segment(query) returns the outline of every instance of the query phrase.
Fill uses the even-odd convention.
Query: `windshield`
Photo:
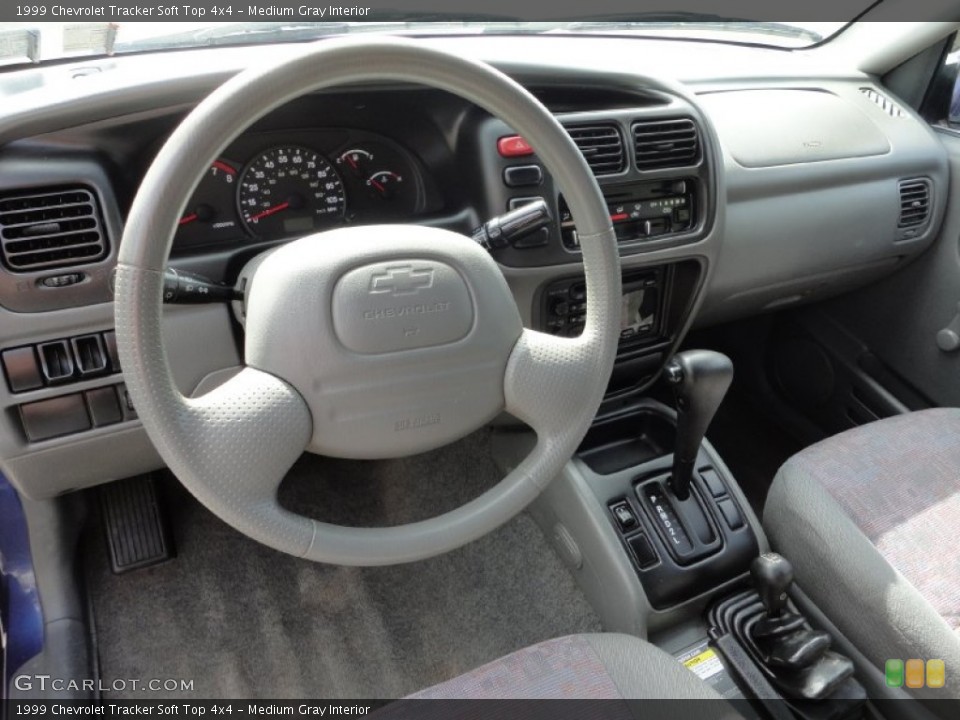
[[[678,13],[658,14],[590,18],[563,22],[525,22],[500,19],[477,20],[440,19],[441,13],[415,15],[356,8],[383,20],[320,22],[48,22],[26,22],[0,23],[0,64],[14,64],[159,50],[214,46],[307,41],[324,37],[357,33],[382,33],[416,35],[452,34],[561,34],[645,36],[757,44],[786,48],[804,48],[827,40],[842,30],[845,22],[790,22],[719,20],[714,16]]]

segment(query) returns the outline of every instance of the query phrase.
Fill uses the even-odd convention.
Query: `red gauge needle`
[[[197,213],[192,213],[185,216],[179,220],[179,225],[184,225],[194,221],[199,217]]]
[[[283,202],[260,212],[254,215],[250,218],[250,221],[255,221],[282,211],[290,207],[290,202]]]
[[[384,193],[387,191],[383,184],[373,179],[368,180],[372,186],[373,185],[379,192]]]

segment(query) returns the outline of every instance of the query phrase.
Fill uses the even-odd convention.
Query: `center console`
[[[624,412],[604,419],[591,428],[578,453],[591,494],[605,511],[607,524],[612,528],[653,611],[665,611],[702,594],[745,572],[759,551],[759,542],[748,521],[742,498],[731,490],[731,481],[722,465],[705,452],[698,454],[688,499],[680,501],[670,486],[676,437],[675,414],[666,406],[652,400],[643,400]]]
[[[758,540],[744,514],[741,500],[731,496],[732,478],[726,478],[720,464],[700,455],[706,430],[732,379],[733,364],[720,353],[700,350],[681,353],[667,364],[666,376],[675,389],[678,412],[649,400],[619,415],[603,419],[592,427],[579,449],[579,458],[597,476],[589,485],[601,506],[607,509],[610,522],[630,558],[652,608],[663,609],[693,598],[746,571],[759,549]]]
[[[728,358],[715,352],[696,350],[679,353],[666,363],[662,378],[673,390],[676,410],[655,399],[635,396],[615,412],[601,412],[563,472],[531,506],[531,512],[557,548],[601,618],[605,630],[624,632],[649,638],[730,700],[749,702],[752,716],[773,720],[864,720],[866,693],[850,659],[835,650],[833,637],[789,600],[793,578],[787,560],[770,552],[761,525],[730,471],[703,436],[731,383],[733,368]],[[623,327],[644,327],[643,331],[624,334],[620,354],[657,346],[665,331],[662,291],[677,268],[663,267],[625,275],[624,298]],[[577,309],[553,307],[556,302],[567,303],[578,287],[575,280],[545,298],[545,317],[554,318]],[[507,434],[494,455],[521,458],[530,448]],[[650,289],[650,304],[633,294],[639,290]],[[573,323],[552,329],[570,334],[578,331]]]

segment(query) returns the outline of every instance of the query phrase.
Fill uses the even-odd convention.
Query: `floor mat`
[[[598,619],[533,521],[523,514],[494,533],[455,552],[420,563],[384,568],[343,568],[304,562],[264,547],[231,530],[172,482],[166,490],[179,557],[167,564],[118,576],[111,574],[99,526],[89,539],[88,572],[104,684],[118,678],[193,680],[193,692],[163,692],[162,696],[217,698],[234,697],[282,697],[373,698],[398,697],[456,675],[529,644],[568,633],[598,631]],[[318,517],[361,525],[394,524],[432,515],[468,500],[499,479],[488,452],[489,435],[480,433],[443,450],[404,460],[352,462],[306,457],[296,466],[280,491],[283,504]],[[109,697],[157,697],[129,686],[122,692],[108,693]]]

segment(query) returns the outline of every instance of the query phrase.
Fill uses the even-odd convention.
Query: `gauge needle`
[[[184,225],[194,221],[198,219],[198,213],[193,213],[183,217],[179,221],[179,225]]]
[[[369,181],[371,185],[373,185],[380,193],[385,193],[386,189],[383,184],[371,178]]]
[[[256,221],[263,218],[284,210],[290,207],[290,202],[284,202],[264,210],[254,215],[250,219],[250,221]]]

